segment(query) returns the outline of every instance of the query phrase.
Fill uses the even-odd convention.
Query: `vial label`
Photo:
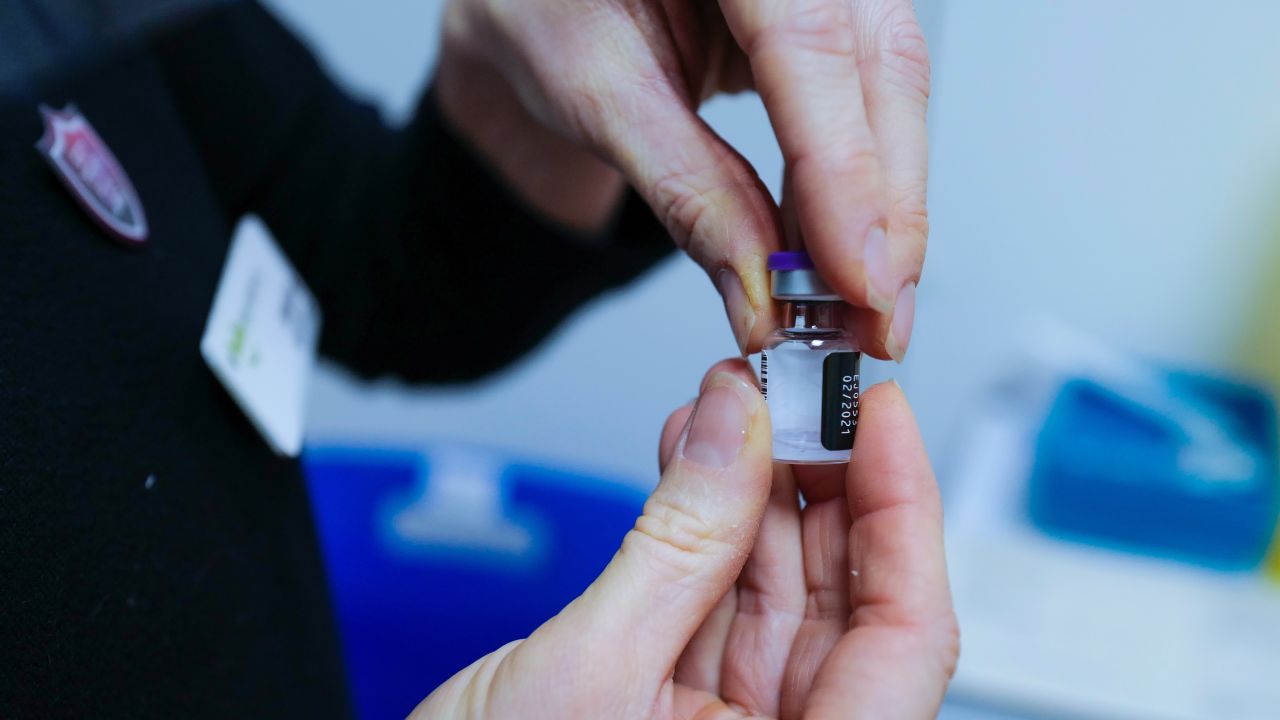
[[[825,357],[823,364],[821,439],[822,447],[832,451],[852,449],[858,418],[859,392],[859,352],[833,352]]]

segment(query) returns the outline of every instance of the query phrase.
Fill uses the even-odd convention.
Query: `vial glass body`
[[[857,421],[859,382],[859,357],[851,337],[841,326],[838,304],[829,302],[792,302],[785,305],[785,325],[770,335],[761,352],[761,382],[771,416],[774,460],[792,464],[848,463]]]

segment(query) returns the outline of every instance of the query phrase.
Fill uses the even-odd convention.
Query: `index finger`
[[[943,551],[941,501],[932,471],[907,401],[895,383],[876,385],[863,396],[862,414],[846,480],[851,522],[849,538],[850,599],[853,610],[850,630],[834,647],[815,678],[808,705],[813,717],[931,718],[936,712],[958,657],[958,631],[951,603]]]
[[[889,314],[901,282],[891,264],[887,233],[887,199],[877,143],[868,120],[858,66],[855,19],[851,0],[721,0],[721,7],[733,35],[749,58],[755,84],[768,112],[794,186],[795,207],[806,246],[831,286],[851,304]]]
[[[909,340],[914,309],[914,289],[919,277],[927,235],[924,179],[927,175],[927,138],[923,128],[928,91],[927,56],[910,0],[721,0],[722,9],[736,40],[748,55],[755,83],[766,106],[794,186],[791,201],[807,248],[824,277],[847,302],[864,309],[851,324],[865,352],[902,361]]]

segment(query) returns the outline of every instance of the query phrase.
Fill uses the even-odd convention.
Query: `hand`
[[[902,360],[908,345],[927,233],[925,195],[927,164],[925,117],[929,85],[928,55],[909,0],[719,0],[583,0],[452,0],[446,14],[444,43],[437,84],[444,114],[529,203],[554,219],[579,228],[598,228],[612,211],[625,180],[639,191],[681,246],[705,269],[719,288],[741,349],[754,352],[778,322],[764,265],[767,253],[804,242],[823,276],[854,308],[847,321],[865,353]],[[787,173],[781,213],[751,165],[698,117],[696,108],[714,93],[758,89],[782,149]]]
[[[675,411],[663,431],[660,452],[663,477],[617,554],[596,581],[579,597],[525,640],[513,642],[480,660],[441,686],[414,711],[413,718],[519,718],[526,720],[578,718],[723,720],[748,716],[807,718],[934,718],[956,661],[959,637],[950,601],[943,555],[939,494],[909,408],[897,385],[884,384],[867,391],[852,460],[847,466],[771,466],[768,414],[750,371],[742,361],[725,361],[707,373],[698,404]]]

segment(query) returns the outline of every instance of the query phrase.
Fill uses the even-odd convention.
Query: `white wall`
[[[964,419],[965,407],[1009,361],[1027,324],[1051,316],[1121,347],[1193,366],[1230,367],[1259,281],[1260,263],[1270,261],[1280,165],[1280,53],[1276,52],[1275,28],[1280,26],[1280,3],[1233,0],[1211,3],[1148,1],[967,0],[950,3],[940,39],[932,122],[931,210],[934,224],[916,334],[913,395],[937,454],[944,454]]]
[[[934,227],[905,383],[936,459],[944,461],[969,401],[979,396],[1020,342],[1023,325],[1052,316],[1133,349],[1196,364],[1221,365],[1224,347],[1237,341],[1267,238],[1269,198],[1280,153],[1280,103],[1274,99],[1280,64],[1272,30],[1280,24],[1280,4],[1238,0],[1216,3],[1086,0],[966,0],[962,3],[919,3],[935,61],[930,199]],[[642,282],[581,312],[548,344],[515,371],[479,386],[445,390],[358,386],[332,371],[322,373],[311,401],[311,438],[415,443],[427,439],[483,440],[502,427],[503,448],[651,482],[657,432],[668,411],[690,398],[705,367],[735,351],[716,294],[701,272],[682,257],[668,263]],[[401,0],[356,4],[306,0],[270,0],[311,41],[343,82],[379,103],[393,119],[406,114],[434,56],[440,2]],[[776,191],[781,164],[765,118],[754,97],[716,101],[706,112],[713,125],[741,147]]]

